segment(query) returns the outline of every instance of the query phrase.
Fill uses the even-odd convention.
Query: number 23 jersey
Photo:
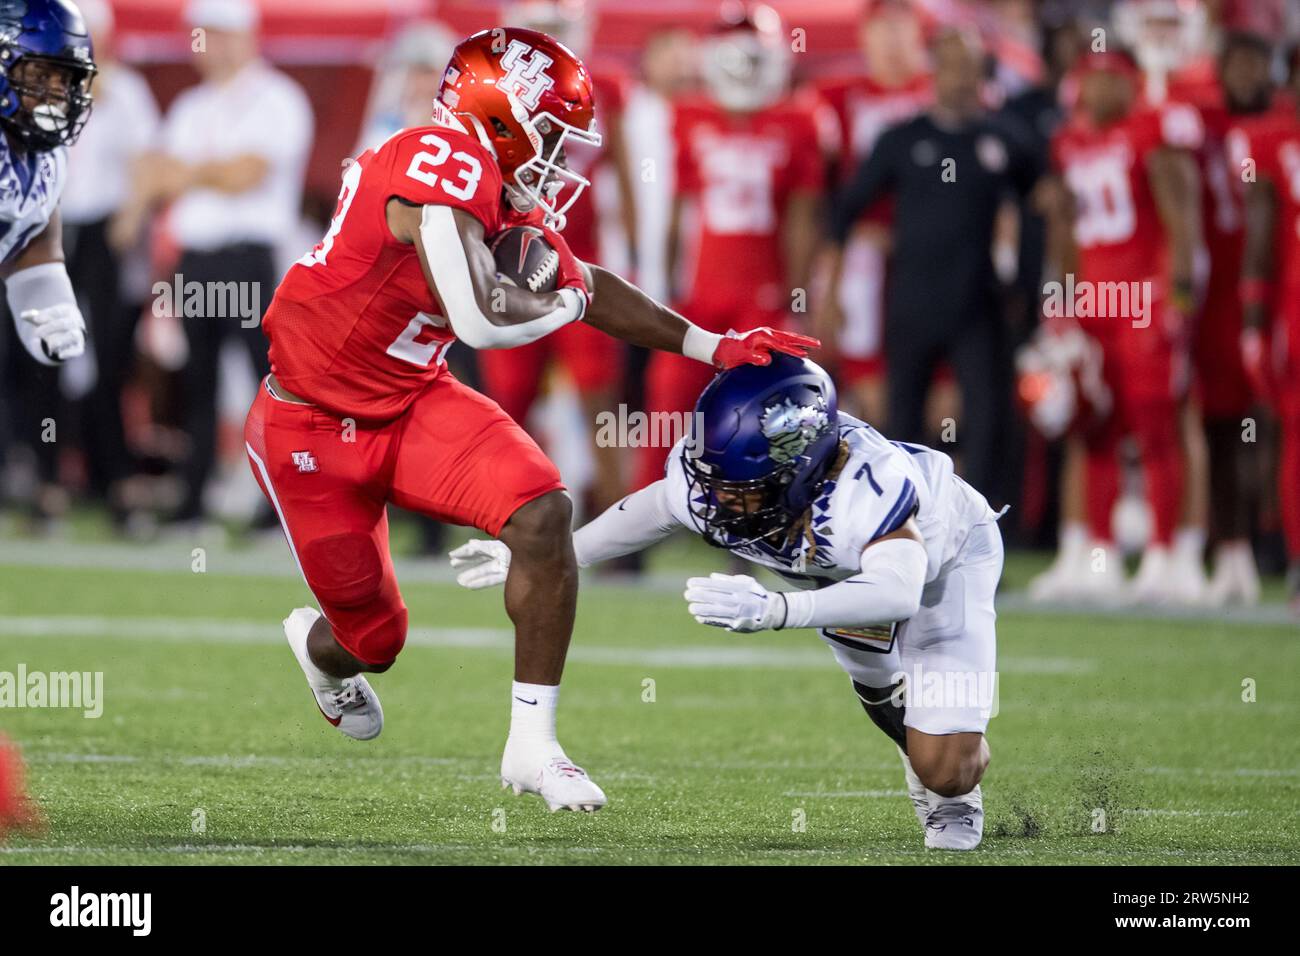
[[[293,265],[280,284],[264,320],[272,371],[287,390],[334,413],[369,423],[395,419],[445,367],[445,354],[455,337],[423,275],[415,245],[399,242],[388,229],[386,212],[389,199],[398,198],[414,205],[442,205],[465,210],[480,221],[489,237],[502,227],[502,181],[494,159],[476,139],[450,124],[400,130],[376,150],[368,150],[346,169],[335,213],[322,241]]]

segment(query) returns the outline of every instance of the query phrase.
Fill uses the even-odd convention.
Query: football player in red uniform
[[[866,71],[863,75],[831,80],[818,85],[818,93],[837,116],[838,152],[835,162],[839,180],[847,182],[873,149],[881,132],[912,117],[928,106],[934,95],[926,57],[923,16],[913,0],[866,0],[860,26],[860,40]],[[836,261],[838,250],[833,250],[826,280],[834,286],[825,290],[814,314],[814,329],[835,368],[845,406],[868,421],[886,421],[883,345],[886,271],[893,197],[884,197],[865,211],[844,249],[842,261]]]
[[[1199,152],[1204,236],[1209,260],[1209,277],[1192,347],[1195,374],[1194,393],[1202,418],[1208,461],[1208,512],[1216,540],[1214,572],[1206,594],[1211,603],[1257,603],[1261,591],[1250,539],[1250,497],[1241,480],[1253,462],[1258,444],[1242,442],[1243,421],[1254,402],[1239,347],[1242,325],[1240,290],[1243,241],[1243,188],[1240,161],[1233,158],[1243,146],[1229,147],[1233,127],[1263,115],[1270,107],[1272,49],[1268,41],[1255,33],[1230,33],[1225,36],[1219,62],[1219,84],[1198,104],[1205,128],[1205,145]],[[1187,96],[1174,84],[1170,97],[1182,100]]]
[[[622,343],[581,323],[573,323],[542,339],[519,348],[488,351],[478,356],[486,391],[514,419],[524,425],[538,394],[546,368],[555,360],[563,366],[579,394],[587,422],[594,422],[599,412],[615,407],[625,359]],[[576,257],[585,262],[600,262],[597,202],[618,210],[619,226],[631,260],[635,263],[636,212],[630,162],[621,124],[628,83],[620,72],[592,67],[591,74],[604,143],[599,147],[575,142],[566,149],[567,167],[595,184],[580,194],[567,213],[564,237]],[[595,20],[583,0],[523,0],[505,5],[503,16],[506,23],[548,33],[585,59],[590,47]],[[625,482],[621,473],[622,449],[592,442],[595,477],[590,503],[598,514],[621,496]],[[614,185],[617,196],[595,195],[606,183]],[[608,173],[607,179],[596,182],[599,173]]]
[[[770,361],[770,348],[802,352],[813,340],[763,329],[728,339],[695,326],[606,270],[578,262],[555,229],[585,181],[563,165],[568,142],[597,143],[591,78],[577,56],[543,33],[497,27],[459,43],[442,81],[430,126],[403,130],[347,167],[335,214],[322,241],[291,268],[277,290],[265,320],[272,370],[249,411],[245,432],[247,455],[259,483],[281,519],[292,552],[321,609],[297,608],[285,622],[285,632],[325,718],[350,737],[369,740],[382,730],[383,710],[364,674],[387,671],[404,644],[408,619],[389,554],[386,506],[389,502],[449,523],[473,526],[508,543],[518,562],[506,586],[505,605],[517,633],[512,721],[500,770],[504,785],[540,794],[551,808],[597,809],[605,795],[566,755],[555,737],[555,708],[574,617],[577,577],[570,532],[571,506],[554,466],[509,414],[447,373],[443,358],[454,339],[480,350],[520,346],[577,321],[636,344],[682,353],[708,367]],[[538,224],[561,257],[557,292],[537,294],[499,280],[487,240],[517,221]]]
[[[1136,599],[1157,602],[1185,599],[1189,580],[1201,581],[1201,566],[1180,568],[1171,549],[1183,499],[1183,466],[1178,414],[1188,385],[1187,341],[1193,302],[1194,258],[1201,244],[1198,179],[1192,154],[1204,137],[1198,112],[1182,104],[1172,104],[1157,110],[1136,106],[1138,73],[1131,59],[1119,52],[1088,52],[1079,60],[1080,102],[1073,116],[1052,140],[1053,161],[1073,199],[1070,235],[1077,264],[1077,292],[1071,304],[1081,326],[1102,345],[1105,377],[1115,397],[1115,409],[1106,426],[1087,436],[1086,490],[1089,531],[1095,543],[1110,550],[1111,515],[1119,490],[1118,450],[1121,439],[1132,434],[1140,449],[1154,530],[1132,590]],[[1084,552],[1085,563],[1075,575],[1085,593],[1119,597],[1124,576],[1116,554],[1099,566]]]
[[[701,42],[702,69],[708,95],[683,99],[674,108],[676,191],[669,236],[671,272],[680,276],[684,287],[682,310],[709,331],[723,332],[784,323],[791,312],[797,289],[805,290],[817,237],[816,208],[825,179],[815,102],[789,93],[791,51],[779,17],[770,7],[738,5],[727,10],[712,35]],[[647,372],[645,403],[650,416],[688,413],[711,376],[709,368],[669,353],[652,355]],[[668,447],[643,447],[635,485],[641,488],[661,478]]]
[[[1287,580],[1292,609],[1300,615],[1300,113],[1295,104],[1299,98],[1252,121],[1239,123],[1233,132],[1233,151],[1244,173],[1254,172],[1245,185],[1245,235],[1240,292],[1243,307],[1242,358],[1255,395],[1273,405],[1281,425],[1278,495],[1289,561]],[[1292,70],[1293,94],[1300,91],[1300,71]]]

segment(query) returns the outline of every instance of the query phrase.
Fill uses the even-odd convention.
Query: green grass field
[[[104,714],[96,720],[62,709],[0,709],[0,728],[25,750],[30,787],[47,817],[46,829],[0,846],[0,866],[33,863],[669,863],[1066,863],[1300,864],[1300,630],[1282,622],[1142,619],[1004,611],[1000,619],[1001,713],[991,722],[985,844],[972,855],[926,853],[892,745],[867,720],[829,653],[810,632],[736,636],[695,625],[669,585],[630,587],[585,581],[561,709],[560,740],[608,792],[611,805],[597,815],[549,814],[537,799],[504,794],[495,773],[508,721],[511,644],[499,593],[472,594],[424,577],[404,585],[414,633],[396,668],[374,680],[388,716],[383,737],[367,744],[344,739],[321,719],[280,633],[279,620],[308,597],[299,579],[246,568],[238,558],[212,559],[205,574],[190,571],[188,549],[143,568],[92,552],[90,557],[10,541],[0,553],[0,670],[104,672]],[[657,562],[698,566],[710,557],[691,548]],[[1257,681],[1256,702],[1241,700],[1246,678]],[[1009,568],[1011,585],[1026,572],[1022,561]]]

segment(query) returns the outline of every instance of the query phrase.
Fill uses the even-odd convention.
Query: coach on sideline
[[[280,276],[275,259],[275,245],[282,236],[294,234],[299,218],[304,170],[313,137],[313,116],[306,96],[297,84],[259,59],[257,39],[258,11],[252,0],[196,0],[185,10],[200,84],[181,92],[167,113],[161,135],[161,152],[151,157],[138,181],[135,203],[137,229],[152,206],[171,202],[169,228],[182,253],[176,270],[186,283],[238,283],[240,305],[255,302],[264,313]],[[203,490],[215,462],[216,445],[218,365],[222,342],[236,334],[246,347],[259,380],[267,371],[267,344],[260,327],[260,316],[192,314],[186,307],[183,323],[189,346],[189,362],[184,371],[185,425],[193,447],[185,471],[185,498],[172,520],[189,525],[203,518]],[[205,296],[206,301],[223,301],[222,296]]]
[[[834,279],[838,282],[844,243],[863,209],[886,194],[895,197],[884,335],[889,414],[888,433],[900,441],[924,442],[924,405],[937,363],[946,358],[956,372],[963,410],[956,430],[965,480],[1005,501],[1008,491],[998,479],[999,441],[1010,412],[1010,364],[998,302],[998,282],[991,256],[996,216],[1004,200],[1027,195],[1039,177],[1043,160],[1011,118],[986,114],[980,101],[985,56],[977,37],[960,29],[942,31],[934,41],[935,102],[927,111],[886,131],[831,208]]]

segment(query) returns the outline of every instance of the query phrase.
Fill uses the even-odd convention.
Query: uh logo
[[[291,453],[292,460],[297,469],[301,473],[310,473],[319,471],[317,460],[310,451],[296,451]]]

